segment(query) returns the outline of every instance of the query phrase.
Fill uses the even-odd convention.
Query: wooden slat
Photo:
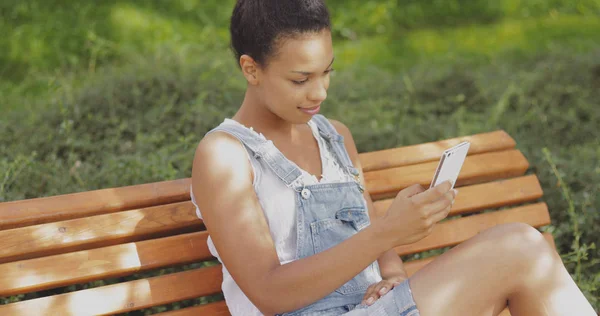
[[[203,225],[201,220],[197,218],[193,204],[188,201],[153,207],[102,215],[76,219],[61,222],[44,224],[0,231],[0,263],[76,251],[165,236],[177,233],[183,233],[201,230]]]
[[[190,307],[173,311],[170,311],[156,314],[162,316],[195,316],[199,315],[214,316],[228,316],[232,314],[230,314],[225,301],[220,301],[218,302]]]
[[[52,256],[0,264],[0,296],[8,296],[98,280],[123,276],[158,268],[206,260],[212,258],[207,245],[208,232],[204,231],[193,233],[118,245]]]
[[[116,188],[106,189],[19,201],[0,203],[0,230],[59,221],[127,210],[184,201],[189,200],[190,178]]]
[[[464,241],[484,230],[500,224],[506,223],[519,222],[526,223],[535,227],[539,227],[550,224],[550,218],[547,207],[545,203],[537,203],[531,205],[465,217],[451,220],[440,223],[435,227],[430,235],[415,243],[394,248],[399,255],[403,255],[455,245]]]
[[[499,131],[485,133],[439,141],[378,151],[358,154],[364,172],[386,169],[439,160],[443,151],[464,141],[471,142],[469,153],[471,155],[495,151],[500,151],[515,148],[516,142],[505,132],[501,130]]]
[[[529,163],[519,150],[508,150],[499,152],[485,153],[467,157],[459,175],[456,185],[460,186],[485,182],[504,178],[508,178],[523,175],[529,166]],[[393,196],[400,190],[416,183],[428,187],[433,178],[438,161],[377,171],[368,172],[364,175],[368,191],[375,200]]]
[[[52,296],[14,303],[0,306],[0,315],[39,315],[41,310],[46,315],[76,316],[89,315],[103,315],[126,312],[198,297],[210,295],[220,292],[222,280],[221,265],[213,267],[198,269],[150,278],[143,279]]]
[[[544,193],[535,174],[521,177],[468,186],[460,187],[459,192],[449,216],[474,212],[486,209],[495,208],[532,201],[541,198]],[[394,199],[387,199],[374,202],[375,211],[376,215],[381,216],[385,214]]]

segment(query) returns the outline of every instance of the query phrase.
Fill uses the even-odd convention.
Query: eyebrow
[[[299,71],[292,71],[290,72],[297,73],[301,73],[299,74],[307,75],[307,76],[312,74],[311,72]],[[331,67],[331,66],[333,63],[335,59],[335,57],[334,57],[331,62],[328,66],[327,68]]]

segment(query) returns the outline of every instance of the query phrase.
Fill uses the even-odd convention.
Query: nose
[[[327,96],[327,82],[324,81],[326,80],[315,80],[315,84],[309,92],[308,96],[308,100],[316,102],[321,102],[325,100]]]

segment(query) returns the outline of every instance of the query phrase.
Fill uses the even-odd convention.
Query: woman
[[[373,204],[366,190],[357,151],[351,134],[345,124],[317,115],[326,98],[334,59],[328,10],[322,0],[238,0],[231,18],[231,43],[248,88],[238,112],[208,133],[199,144],[194,158],[191,195],[199,217],[203,219],[210,235],[208,244],[211,251],[223,264],[223,292],[232,315],[496,315],[508,305],[513,315],[596,315],[569,275],[557,254],[536,230],[524,224],[501,225],[486,231],[447,252],[408,279],[401,260],[393,251],[394,247],[415,242],[427,236],[438,221],[446,217],[457,193],[446,183],[426,191],[418,185],[411,186],[398,194],[384,217],[374,218]]]

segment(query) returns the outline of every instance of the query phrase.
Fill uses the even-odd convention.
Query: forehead
[[[333,58],[333,51],[331,35],[330,31],[323,31],[318,33],[314,33],[304,34],[300,36],[284,39],[278,43],[277,51],[270,63],[273,67],[295,68],[291,70],[306,71],[315,71],[328,66],[331,62]]]

